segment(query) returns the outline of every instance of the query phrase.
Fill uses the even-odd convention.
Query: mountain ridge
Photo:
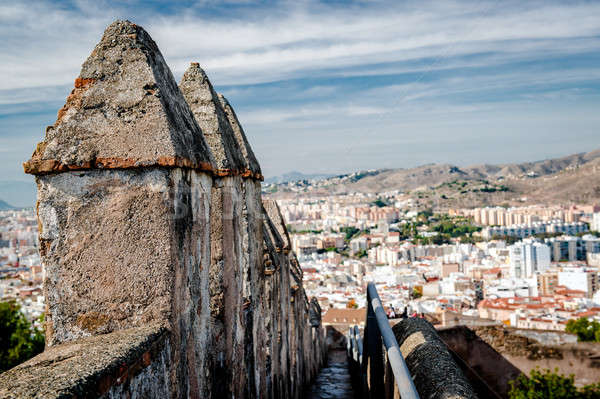
[[[0,211],[11,210],[16,208],[1,199],[0,200]]]
[[[418,204],[425,206],[447,207],[466,206],[481,206],[499,204],[514,204],[539,202],[566,203],[583,202],[592,203],[600,203],[600,149],[559,157],[530,162],[498,164],[483,164],[461,167],[450,164],[429,164],[407,169],[382,169],[356,172],[332,177],[311,182],[311,192],[317,194],[337,194],[357,192],[372,193],[379,193],[391,191],[402,191],[412,196]],[[278,193],[285,196],[285,185]],[[302,184],[297,183],[301,189]]]

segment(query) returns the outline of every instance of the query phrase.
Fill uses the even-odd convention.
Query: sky
[[[128,19],[144,27],[155,40],[178,81],[191,61],[199,62],[218,91],[223,93],[233,105],[267,177],[293,171],[308,173],[340,173],[375,168],[405,168],[434,162],[462,165],[540,160],[600,148],[600,1],[318,1],[314,0],[272,1],[158,1],[28,1],[0,0],[0,181],[32,181],[21,166],[44,136],[45,126],[53,124],[85,60],[109,24],[116,19]]]

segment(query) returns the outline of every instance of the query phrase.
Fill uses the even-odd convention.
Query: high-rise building
[[[587,254],[600,253],[600,239],[592,235],[586,235],[582,237],[573,237],[569,236],[557,237],[546,239],[546,244],[550,246],[552,260],[553,262],[566,261],[575,261],[579,260],[583,261],[587,260]]]
[[[520,242],[509,247],[510,265],[510,275],[517,278],[531,278],[537,273],[543,272],[549,268],[551,256],[550,255],[550,249],[547,245],[537,242]]]

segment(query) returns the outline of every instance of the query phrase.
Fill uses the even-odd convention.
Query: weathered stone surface
[[[0,398],[12,399],[37,398],[69,398],[124,397],[128,395],[135,397],[169,397],[169,380],[167,371],[169,367],[169,345],[167,329],[157,326],[145,326],[82,339],[74,343],[68,343],[49,348],[45,352],[26,362],[0,375]]]
[[[184,74],[179,86],[181,91],[190,107],[206,141],[210,148],[215,160],[216,174],[224,176],[234,174],[243,174],[246,168],[243,156],[239,148],[232,128],[218,97],[205,73],[200,67],[198,63],[192,63]]]
[[[211,364],[211,377],[214,381],[212,394],[216,397],[226,395],[229,391],[236,397],[241,397],[246,386],[245,344],[245,317],[241,317],[244,301],[242,280],[249,261],[249,252],[242,252],[243,238],[247,233],[247,216],[244,212],[244,197],[243,182],[241,176],[245,170],[243,157],[238,147],[233,131],[207,76],[197,63],[192,63],[191,67],[186,71],[180,84],[180,88],[193,113],[214,156],[217,167],[213,181],[210,217],[211,230],[210,296],[211,321],[214,327],[212,334],[215,349],[208,354]],[[260,238],[249,237],[253,240]]]
[[[197,379],[196,372],[206,366],[206,345],[210,342],[209,275],[210,248],[208,218],[212,181],[209,175],[190,170],[149,168],[145,170],[117,170],[70,172],[38,177],[38,185],[41,255],[47,271],[45,286],[47,309],[47,345],[54,345],[92,335],[158,322],[171,330],[172,353],[170,378],[174,393],[192,381],[198,385],[190,387],[197,393],[210,388],[203,379]]]
[[[194,116],[174,82],[154,43],[142,29],[126,21],[111,25],[83,68],[76,89],[26,168],[37,175],[40,251],[47,273],[45,284],[48,351],[32,360],[33,368],[42,367],[44,356],[96,337],[119,337],[124,330],[152,325],[164,327],[166,343],[159,360],[128,379],[126,385],[111,380],[101,388],[106,397],[253,398],[300,397],[303,385],[316,373],[323,359],[324,342],[320,327],[311,328],[308,321],[308,308],[297,261],[289,249],[289,238],[275,202],[268,206],[277,222],[271,220],[261,201],[260,170],[230,105],[223,110],[207,80],[197,84],[187,79],[205,76],[197,69],[186,76],[187,100],[198,107]],[[90,357],[90,364],[101,369],[111,367]],[[47,372],[39,383],[55,380],[54,372]],[[46,397],[61,397],[59,393],[49,393]],[[195,118],[205,127],[202,133]],[[79,380],[73,379],[75,390]]]
[[[254,177],[259,180],[263,180],[263,178],[260,166],[248,141],[241,125],[233,109],[226,98],[222,94],[218,94],[219,99],[234,132],[236,140],[244,158],[245,164],[247,171],[245,175]]]
[[[531,370],[538,368],[553,370],[557,367],[560,374],[568,375],[574,374],[576,385],[581,386],[597,382],[600,371],[600,363],[598,359],[600,352],[600,344],[588,342],[568,343],[542,342],[529,337],[533,335],[543,338],[565,339],[568,334],[561,332],[526,330],[521,330],[504,326],[485,326],[470,328],[463,326],[457,326],[438,330],[441,339],[471,368],[495,391],[503,397],[507,397],[510,389],[510,381],[515,379],[522,373],[529,374]]]
[[[451,398],[455,399],[468,398],[477,398],[471,386],[453,359],[446,346],[430,323],[420,318],[406,318],[392,327],[401,351],[421,399],[434,399]]]
[[[143,166],[160,166],[194,168],[211,171],[214,167],[212,157],[191,112],[180,91],[156,44],[142,28],[128,21],[117,21],[108,27],[100,41],[84,64],[72,91],[53,126],[48,127],[44,141],[39,144],[31,159],[23,165],[27,173],[38,174],[94,168],[133,168]]]
[[[283,217],[277,204],[275,200],[263,200],[263,205],[271,223],[278,233],[280,240],[281,244],[279,244],[281,250],[287,251],[291,251],[291,243]]]

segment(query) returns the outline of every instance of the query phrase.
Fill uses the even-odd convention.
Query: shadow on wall
[[[507,360],[491,346],[476,335],[473,331],[463,325],[446,329],[438,330],[438,334],[458,360],[459,365],[463,368],[469,368],[465,372],[470,380],[480,378],[500,397],[507,398],[510,388],[509,381],[515,379],[521,374],[520,370]]]
[[[473,373],[501,397],[508,398],[509,382],[515,379],[522,373],[528,374],[537,367],[551,369],[558,367],[560,373],[567,375],[572,374],[576,376],[576,385],[583,385],[597,382],[600,371],[600,363],[595,359],[600,353],[600,345],[585,343],[554,345],[548,345],[518,334],[516,330],[499,326],[478,327],[471,329],[464,326],[457,326],[438,330],[438,334],[446,344],[465,373],[470,380],[474,379]],[[471,381],[475,387],[475,382]]]

